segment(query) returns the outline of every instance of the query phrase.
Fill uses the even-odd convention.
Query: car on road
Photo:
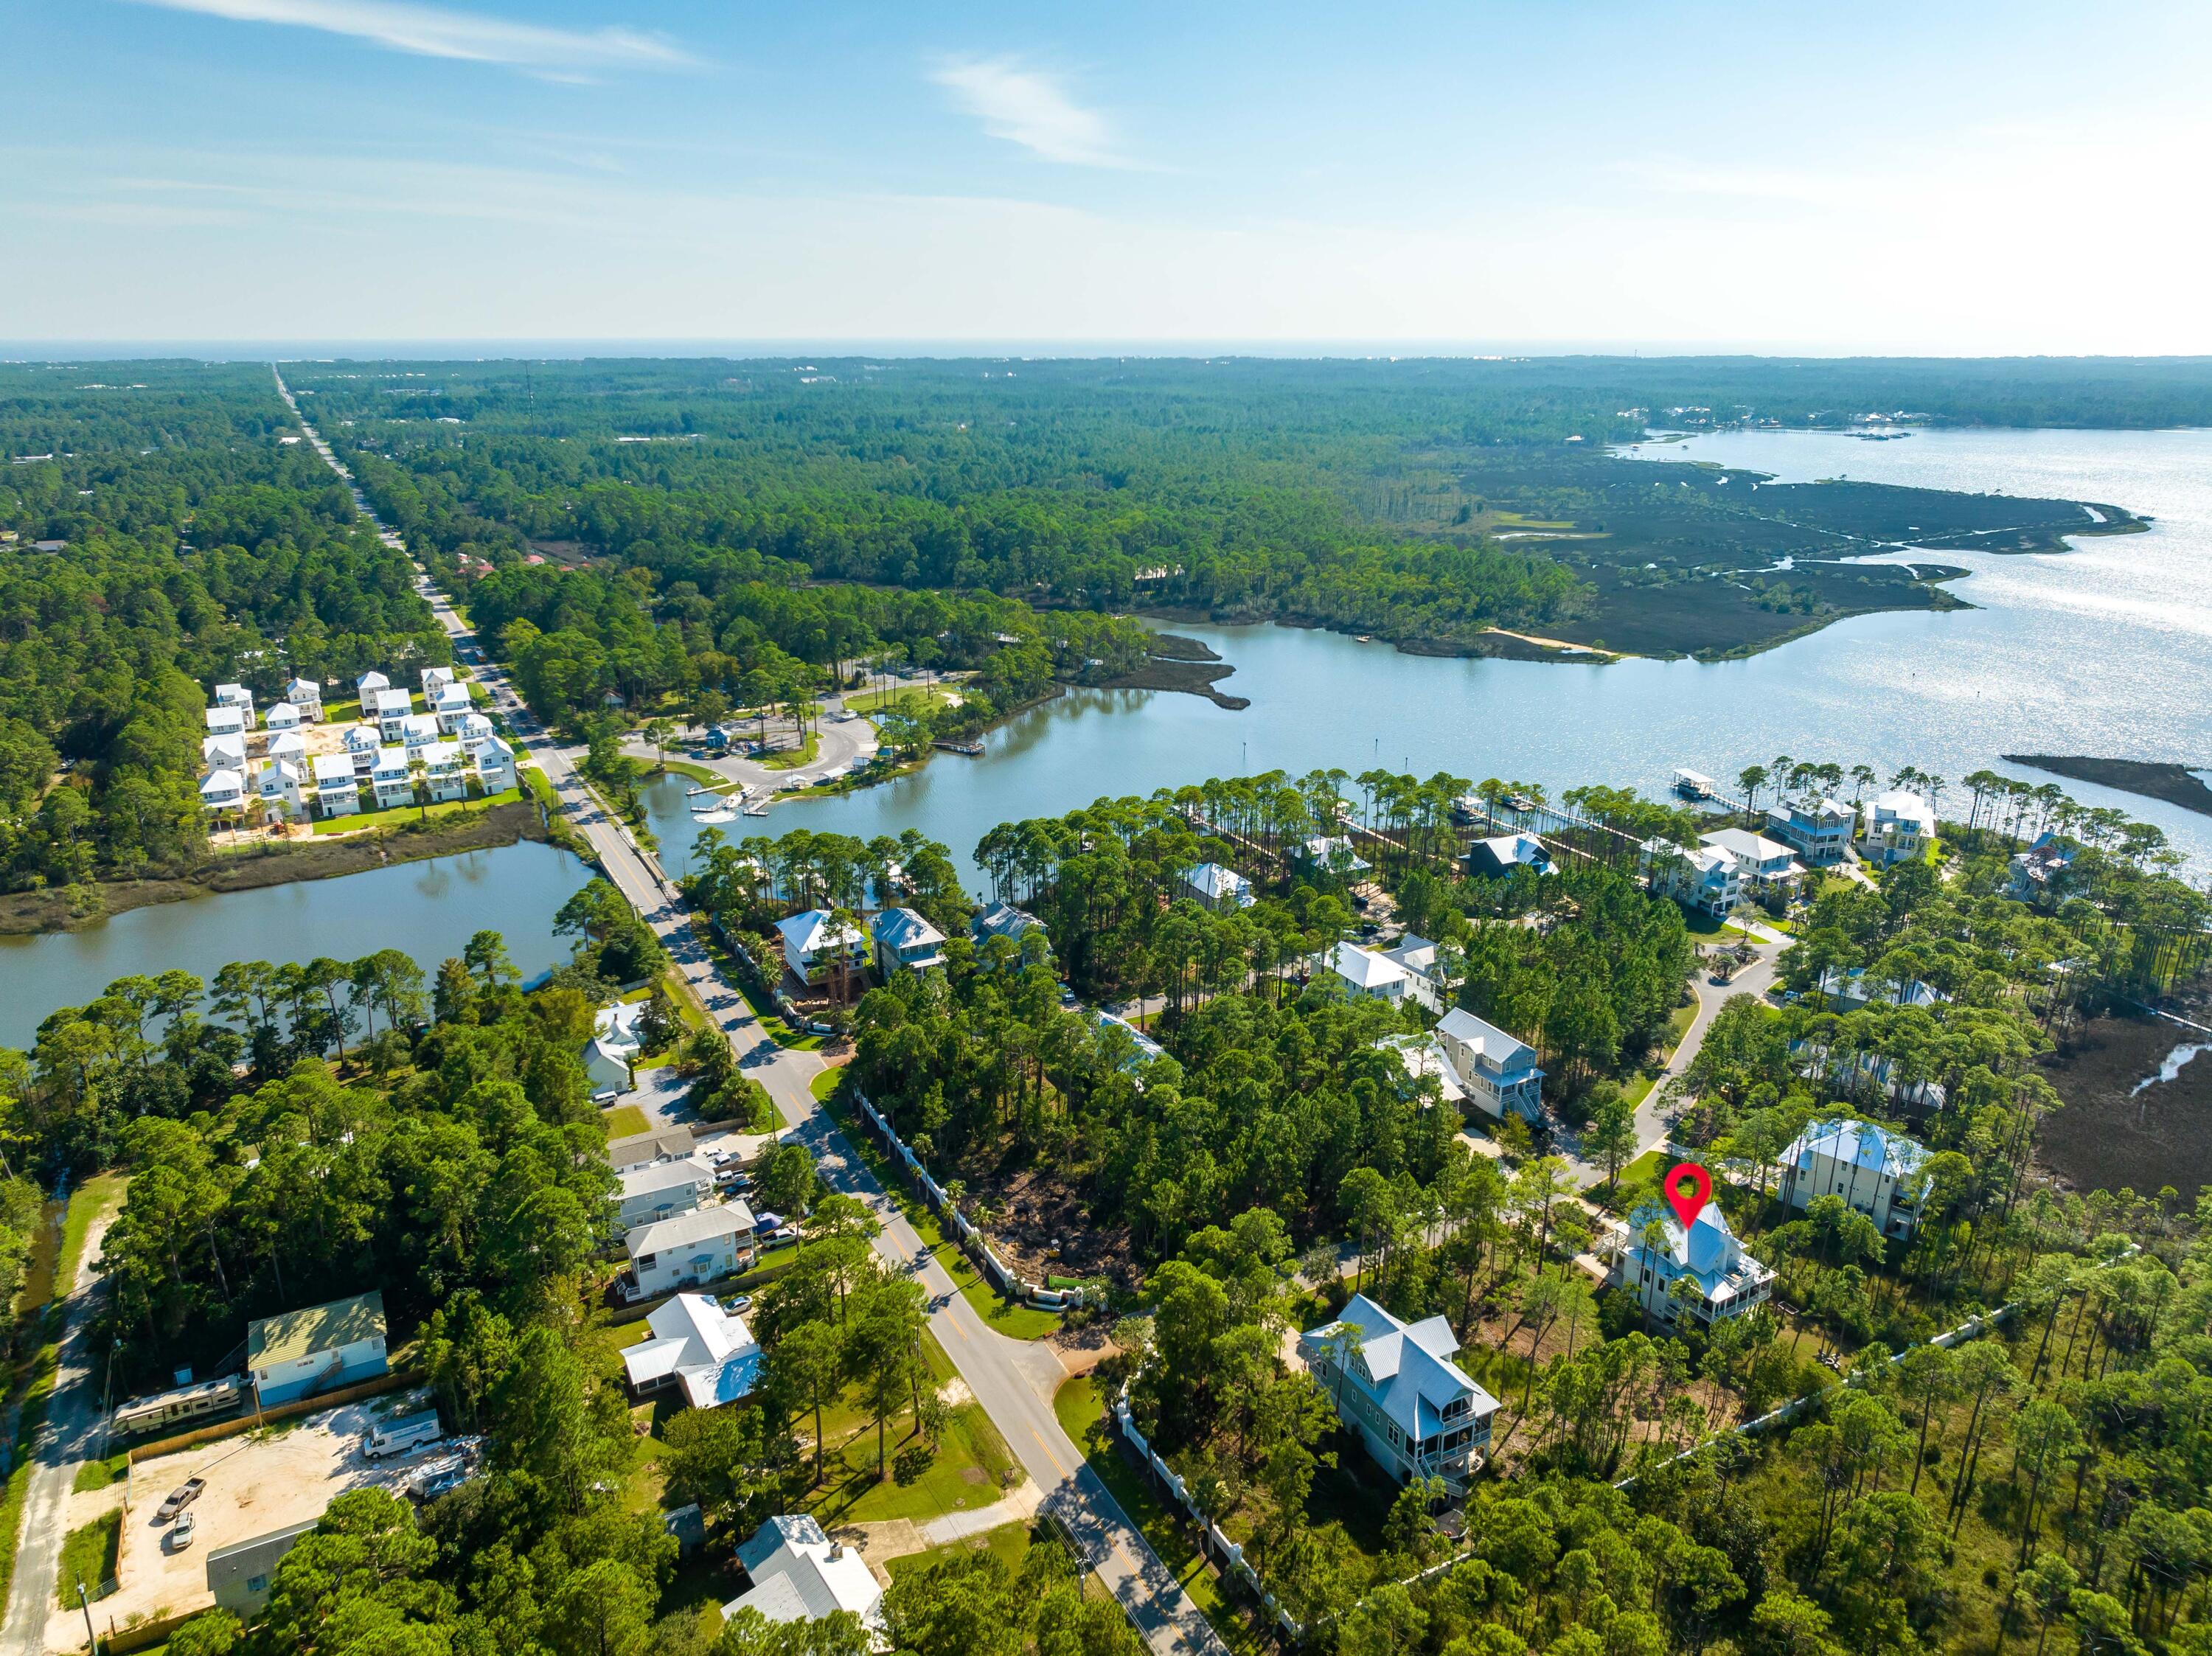
[[[195,1515],[188,1510],[179,1513],[168,1533],[168,1542],[173,1550],[181,1550],[190,1547],[194,1538],[196,1529]]]
[[[194,1477],[177,1488],[161,1502],[156,1512],[155,1523],[165,1523],[176,1517],[200,1495],[206,1485],[204,1477]]]

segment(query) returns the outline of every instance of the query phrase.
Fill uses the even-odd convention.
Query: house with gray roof
[[[1463,1093],[1493,1119],[1501,1119],[1509,1110],[1533,1122],[1542,1115],[1541,1087],[1544,1074],[1534,1048],[1462,1008],[1455,1008],[1441,1020],[1433,1031],[1436,1043]]]
[[[1184,873],[1180,879],[1185,894],[1212,911],[1251,907],[1256,900],[1249,880],[1232,868],[1210,861],[1200,863]]]
[[[1656,1203],[1646,1202],[1633,1210],[1626,1221],[1609,1221],[1600,1252],[1610,1259],[1607,1284],[1626,1293],[1660,1323],[1712,1323],[1750,1313],[1770,1299],[1775,1272],[1742,1247],[1717,1204],[1709,1201],[1688,1227]]]
[[[1442,1315],[1409,1325],[1363,1295],[1355,1295],[1336,1319],[1299,1336],[1299,1355],[1347,1428],[1358,1436],[1376,1462],[1401,1483],[1417,1476],[1439,1477],[1455,1495],[1461,1495],[1490,1441],[1491,1424],[1499,1403],[1453,1361],[1460,1344]]]
[[[878,965],[887,976],[895,967],[920,972],[944,966],[945,935],[915,909],[902,907],[884,910],[873,916],[870,925]]]
[[[1908,1238],[1917,1225],[1923,1192],[1921,1174],[1930,1154],[1916,1140],[1870,1122],[1844,1119],[1812,1124],[1782,1153],[1780,1196],[1789,1205],[1802,1210],[1821,1196],[1833,1194],[1870,1218],[1886,1238]]]
[[[854,1548],[827,1538],[816,1519],[803,1515],[782,1515],[769,1520],[736,1553],[750,1581],[748,1591],[722,1607],[725,1621],[733,1620],[741,1610],[752,1610],[769,1622],[787,1623],[821,1620],[842,1611],[856,1616],[871,1631],[876,1648],[888,1648],[881,1609],[883,1591],[865,1559]]]

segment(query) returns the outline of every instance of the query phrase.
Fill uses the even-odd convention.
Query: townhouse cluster
[[[490,719],[475,709],[469,687],[450,668],[426,667],[420,673],[421,710],[414,691],[394,687],[386,674],[371,670],[357,681],[359,720],[339,727],[326,721],[322,684],[296,676],[264,714],[257,710],[252,690],[235,682],[218,685],[207,711],[200,794],[204,808],[216,818],[243,816],[257,805],[263,816],[290,822],[333,818],[501,793],[516,786],[514,750],[495,731]]]

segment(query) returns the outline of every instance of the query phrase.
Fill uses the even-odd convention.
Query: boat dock
[[[980,757],[985,754],[984,743],[979,740],[966,742],[951,739],[938,739],[932,743],[934,748],[970,757]]]

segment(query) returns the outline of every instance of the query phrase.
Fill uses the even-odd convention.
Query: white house
[[[238,812],[244,807],[246,780],[241,772],[226,767],[216,767],[200,783],[199,792],[204,809],[221,814]]]
[[[203,762],[209,769],[228,768],[244,773],[247,770],[246,743],[242,733],[211,735],[203,739]]]
[[[249,725],[250,710],[242,710],[235,707],[217,704],[210,706],[204,714],[206,730],[212,736],[242,736]]]
[[[393,745],[378,750],[369,776],[378,810],[396,809],[416,804],[414,790],[406,749]]]
[[[345,752],[352,757],[357,777],[367,779],[383,745],[380,728],[375,725],[364,723],[349,726],[343,734],[343,742]]]
[[[356,681],[356,691],[362,708],[366,713],[374,706],[372,697],[391,688],[391,682],[387,676],[380,671],[372,670],[361,676]]]
[[[856,970],[867,964],[866,940],[858,930],[849,925],[833,929],[831,911],[813,908],[778,922],[787,968],[793,976],[808,984],[822,984],[828,977],[842,947],[848,965]]]
[[[770,1622],[785,1623],[820,1620],[842,1611],[855,1615],[872,1633],[876,1648],[888,1647],[881,1608],[883,1591],[862,1556],[852,1548],[830,1539],[812,1516],[790,1515],[771,1518],[736,1554],[751,1582],[748,1591],[722,1607],[726,1623],[744,1610],[751,1610]]]
[[[298,710],[301,718],[309,722],[320,722],[323,716],[321,684],[318,682],[303,676],[293,678],[286,688],[285,701]]]
[[[1718,1205],[1709,1201],[1686,1229],[1672,1212],[1650,1202],[1638,1206],[1626,1222],[1608,1221],[1602,1250],[1610,1259],[1607,1283],[1629,1294],[1660,1321],[1672,1324],[1683,1314],[1705,1324],[1748,1313],[1770,1298],[1774,1272],[1743,1249]],[[1650,1240],[1645,1234],[1655,1223],[1658,1228]]]
[[[344,754],[323,754],[313,758],[314,804],[319,813],[325,818],[359,813],[360,806],[359,780],[351,759]]]
[[[467,745],[495,737],[493,721],[484,713],[472,711],[463,715],[457,723],[453,733]]]
[[[1186,894],[1211,910],[1250,907],[1256,901],[1249,881],[1235,870],[1215,863],[1204,861],[1185,872],[1181,877]]]
[[[431,802],[442,803],[463,800],[467,797],[467,778],[470,769],[461,744],[453,741],[439,741],[424,744],[420,750],[424,767],[424,779]]]
[[[643,1049],[638,1027],[647,1003],[623,1002],[599,1009],[595,1015],[593,1035],[582,1053],[582,1060],[595,1095],[609,1091],[624,1091],[631,1086],[633,1064]]]
[[[1348,997],[1397,1002],[1409,995],[1411,974],[1404,966],[1382,954],[1347,942],[1340,942],[1324,960],[1327,966],[1344,985]]]
[[[1462,1493],[1488,1445],[1498,1401],[1452,1361],[1460,1344],[1441,1314],[1409,1325],[1363,1295],[1355,1295],[1337,1319],[1300,1335],[1299,1355],[1347,1428],[1356,1433],[1377,1464],[1401,1483],[1416,1476],[1440,1477],[1455,1495]]]
[[[620,1284],[624,1299],[633,1302],[714,1280],[750,1264],[754,1255],[754,1216],[746,1204],[739,1202],[700,1207],[685,1213],[632,1228],[623,1239],[629,1265]]]
[[[715,1188],[715,1170],[703,1156],[696,1154],[684,1158],[645,1164],[617,1173],[617,1225],[626,1232],[637,1226],[692,1211],[708,1203]]]
[[[431,712],[442,731],[449,734],[457,733],[461,721],[472,712],[471,692],[465,683],[456,682],[442,685],[430,701]]]
[[[1904,790],[1884,792],[1866,803],[1859,848],[1863,859],[1884,867],[1924,857],[1938,835],[1935,809],[1923,797]]]
[[[872,918],[870,927],[875,947],[875,960],[886,975],[895,966],[921,972],[944,966],[945,937],[924,917],[909,907],[883,910]]]
[[[1534,1048],[1462,1008],[1455,1008],[1440,1021],[1433,1033],[1455,1080],[1467,1096],[1492,1119],[1501,1119],[1509,1109],[1532,1121],[1540,1118],[1542,1071]]]
[[[250,690],[238,683],[224,683],[216,686],[215,695],[216,705],[235,707],[241,710],[249,724],[252,722],[254,715],[254,700]]]
[[[1133,1054],[1123,1062],[1121,1068],[1133,1070],[1165,1055],[1164,1048],[1134,1024],[1112,1013],[1101,1010],[1093,1014],[1094,1023],[1102,1034],[1118,1028],[1126,1037]]]
[[[456,682],[456,674],[453,669],[437,666],[427,666],[422,670],[419,678],[422,692],[426,701],[434,703],[443,689]]]
[[[1767,825],[1775,836],[1794,848],[1804,862],[1812,866],[1829,866],[1844,860],[1858,815],[1850,806],[1831,798],[1823,797],[1798,801],[1785,800],[1766,810]]]
[[[691,1407],[711,1407],[738,1400],[755,1389],[763,1355],[741,1316],[727,1312],[709,1295],[684,1292],[656,1308],[647,1319],[652,1338],[624,1350],[625,1375],[634,1392],[649,1393],[666,1388],[678,1388]]]
[[[1305,867],[1348,878],[1370,869],[1371,864],[1358,857],[1349,836],[1316,836],[1304,841],[1299,849],[1298,860]]]
[[[1441,1013],[1448,990],[1437,944],[1430,940],[1408,933],[1395,947],[1381,952],[1383,958],[1398,965],[1407,973],[1407,992],[1431,1013]]]
[[[1547,850],[1535,835],[1514,834],[1477,840],[1470,848],[1464,859],[1470,876],[1503,877],[1523,867],[1540,875],[1552,871],[1553,861]]]
[[[364,695],[362,704],[364,714],[373,717],[379,725],[384,740],[388,743],[399,740],[402,723],[412,714],[412,695],[404,689],[384,688],[374,692],[373,695]]]
[[[264,751],[265,757],[271,761],[284,760],[292,761],[304,768],[307,754],[306,737],[298,729],[277,730],[267,738]]]
[[[1811,1125],[1782,1154],[1780,1190],[1781,1198],[1791,1206],[1802,1210],[1820,1196],[1833,1194],[1870,1218],[1886,1238],[1909,1237],[1917,1225],[1923,1191],[1920,1176],[1929,1154],[1917,1140],[1869,1122],[1842,1119]]]
[[[272,732],[283,731],[296,732],[303,719],[299,709],[289,701],[279,701],[271,705],[263,720],[264,726]]]
[[[397,739],[410,753],[428,748],[441,740],[442,732],[435,716],[427,713],[410,713],[398,721],[396,726]]]
[[[380,1290],[370,1292],[249,1323],[246,1362],[261,1408],[270,1407],[384,1374],[387,1368],[386,1311]]]
[[[1670,899],[1687,908],[1723,919],[1737,907],[1742,895],[1742,875],[1736,859],[1723,849],[1702,844],[1690,851],[1662,838],[1647,840],[1641,849],[1641,858],[1652,895]]]
[[[518,786],[512,746],[495,736],[487,734],[477,739],[465,739],[462,744],[474,768],[483,792],[486,795],[498,794]]]
[[[1790,846],[1748,830],[1729,828],[1700,835],[1700,846],[1725,852],[1735,864],[1742,883],[1763,890],[1793,889],[1806,871]]]
[[[290,758],[281,758],[264,765],[256,777],[256,791],[267,813],[295,820],[306,815],[306,803],[302,790],[302,772],[299,764]]]

